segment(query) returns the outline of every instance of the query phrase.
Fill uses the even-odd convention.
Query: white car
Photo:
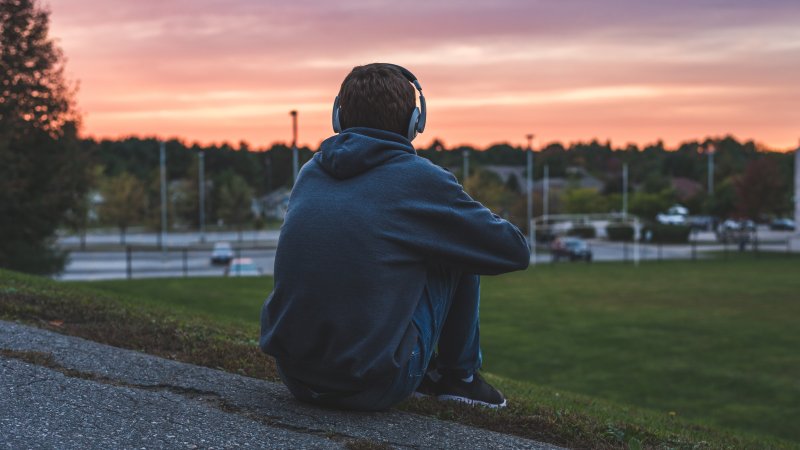
[[[211,264],[218,265],[225,265],[229,264],[234,257],[234,252],[231,246],[228,242],[215,242],[212,252],[211,259]]]

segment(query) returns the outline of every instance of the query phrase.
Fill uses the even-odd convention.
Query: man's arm
[[[525,269],[529,266],[530,253],[526,239],[517,227],[496,215],[466,194],[451,173],[430,164],[419,177],[409,180],[407,195],[398,200],[403,222],[390,230],[390,239],[402,241],[403,245],[420,253],[432,261],[460,268],[471,273],[490,275]]]

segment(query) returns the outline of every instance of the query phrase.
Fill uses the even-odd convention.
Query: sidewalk
[[[550,445],[398,411],[378,413],[355,413],[315,408],[296,402],[283,385],[160,358],[0,320],[0,448],[182,448],[186,449],[246,447],[257,448],[475,448],[553,449]]]

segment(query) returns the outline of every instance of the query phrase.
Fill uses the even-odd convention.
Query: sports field
[[[760,256],[713,261],[648,263],[637,267],[617,263],[544,265],[510,275],[484,278],[482,286],[482,338],[486,372],[548,388],[644,408],[666,417],[682,417],[698,423],[736,430],[753,436],[776,437],[800,443],[800,350],[800,257]],[[80,283],[141,304],[169,305],[171,309],[236,326],[256,334],[261,303],[271,289],[272,279],[161,279]]]

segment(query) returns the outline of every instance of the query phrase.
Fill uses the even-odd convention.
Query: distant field
[[[637,268],[618,263],[541,265],[522,273],[484,278],[482,289],[482,338],[486,371],[510,378],[647,408],[668,416],[676,416],[743,431],[800,441],[800,383],[800,332],[800,259],[782,255],[712,261],[647,263]],[[272,287],[271,279],[226,279],[217,278],[91,282],[80,284],[126,296],[132,301],[163,304],[257,332],[259,308]]]

